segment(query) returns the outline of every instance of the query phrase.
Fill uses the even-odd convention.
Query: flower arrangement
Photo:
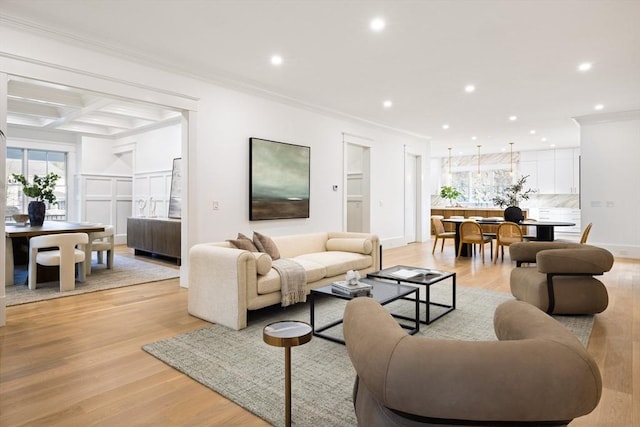
[[[29,183],[25,176],[21,174],[13,173],[12,178],[23,186],[23,193],[27,196],[38,201],[46,201],[51,204],[56,202],[56,197],[54,191],[56,183],[60,176],[52,172],[44,176],[33,175],[33,183]]]
[[[506,206],[508,207],[512,206],[519,207],[519,203],[523,200],[528,200],[531,194],[536,192],[530,188],[523,192],[524,185],[529,175],[526,176],[522,176],[513,184],[505,188],[505,193],[502,195],[495,196],[492,200],[494,204],[502,208]]]

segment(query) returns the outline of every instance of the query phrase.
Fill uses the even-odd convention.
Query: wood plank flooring
[[[8,308],[7,326],[0,329],[0,426],[264,426],[268,424],[235,404],[147,354],[140,348],[144,344],[210,325],[187,314],[187,290],[179,287],[177,279],[11,307]],[[640,261],[617,259],[612,271],[603,277],[609,291],[610,305],[605,312],[597,316],[588,349],[594,355],[602,372],[604,387],[601,402],[593,413],[572,421],[571,426],[640,426]],[[445,252],[431,255],[431,242],[383,250],[383,266],[402,264],[439,268],[458,272],[458,285],[509,292],[509,275],[512,265],[506,253],[504,263],[493,264],[487,259],[484,266],[478,257],[455,261],[452,242],[445,243]]]

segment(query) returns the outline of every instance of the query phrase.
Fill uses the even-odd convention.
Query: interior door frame
[[[410,156],[415,158],[416,163],[415,190],[416,197],[415,200],[415,238],[411,239],[407,237],[407,230],[406,217],[403,215],[403,236],[404,244],[412,242],[423,242],[423,230],[425,229],[424,216],[424,192],[425,188],[424,183],[424,163],[425,159],[423,153],[412,150],[405,144],[403,157],[404,161],[404,168],[403,166],[404,175],[403,188],[404,208],[407,209],[408,204],[406,195],[408,186],[407,169],[408,171],[407,163]]]
[[[363,148],[362,168],[363,184],[363,200],[362,205],[363,209],[362,218],[363,219],[362,226],[363,231],[370,232],[371,228],[371,152],[373,139],[366,137],[343,132],[343,227],[343,231],[347,231],[348,201],[347,187],[348,181],[348,145],[358,146]]]

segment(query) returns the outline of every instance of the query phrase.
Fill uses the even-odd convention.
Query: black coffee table
[[[456,306],[456,273],[438,270],[400,265],[396,265],[367,275],[368,278],[380,279],[394,281],[399,284],[405,283],[424,286],[426,294],[424,301],[419,301],[426,306],[425,320],[420,320],[420,323],[429,324],[454,310]],[[451,304],[445,304],[431,301],[430,286],[450,278],[452,279],[452,300]],[[447,310],[432,318],[430,316],[430,306],[435,306],[447,308]],[[418,274],[412,277],[407,277],[401,274],[404,272],[412,272],[416,273],[425,272],[425,274]]]
[[[345,344],[344,340],[335,337],[322,332],[327,330],[343,323],[343,318],[321,326],[316,327],[315,322],[315,299],[319,296],[328,296],[345,300],[350,300],[356,298],[373,298],[383,306],[399,299],[407,299],[411,301],[415,301],[415,317],[413,318],[392,314],[396,318],[412,321],[412,324],[399,323],[399,325],[405,329],[412,335],[418,332],[420,323],[419,318],[419,302],[418,287],[405,285],[398,283],[390,283],[377,280],[367,279],[360,279],[361,282],[367,283],[372,285],[372,291],[371,296],[352,297],[339,293],[333,291],[331,285],[326,286],[313,289],[310,292],[310,321],[313,335],[341,344]],[[406,298],[413,293],[415,298]]]

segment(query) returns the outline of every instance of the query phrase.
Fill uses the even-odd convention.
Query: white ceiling
[[[479,143],[484,153],[508,149],[508,142],[515,142],[514,150],[579,146],[579,130],[572,117],[594,114],[594,104],[604,104],[603,114],[640,109],[640,0],[431,0],[359,1],[303,0],[295,1],[251,0],[220,1],[190,0],[88,0],[0,0],[0,22],[48,31],[52,37],[61,37],[166,68],[217,82],[275,94],[311,105],[431,138],[433,155],[445,155],[449,146],[457,153],[475,154]],[[383,17],[388,25],[380,34],[371,31],[368,24],[373,17]],[[271,66],[269,59],[276,52],[285,60],[280,67]],[[577,71],[578,64],[592,61],[593,69],[583,73]],[[468,95],[463,88],[474,83],[477,91]],[[394,105],[386,110],[381,103],[389,98]],[[516,122],[509,121],[509,115],[519,116]]]

